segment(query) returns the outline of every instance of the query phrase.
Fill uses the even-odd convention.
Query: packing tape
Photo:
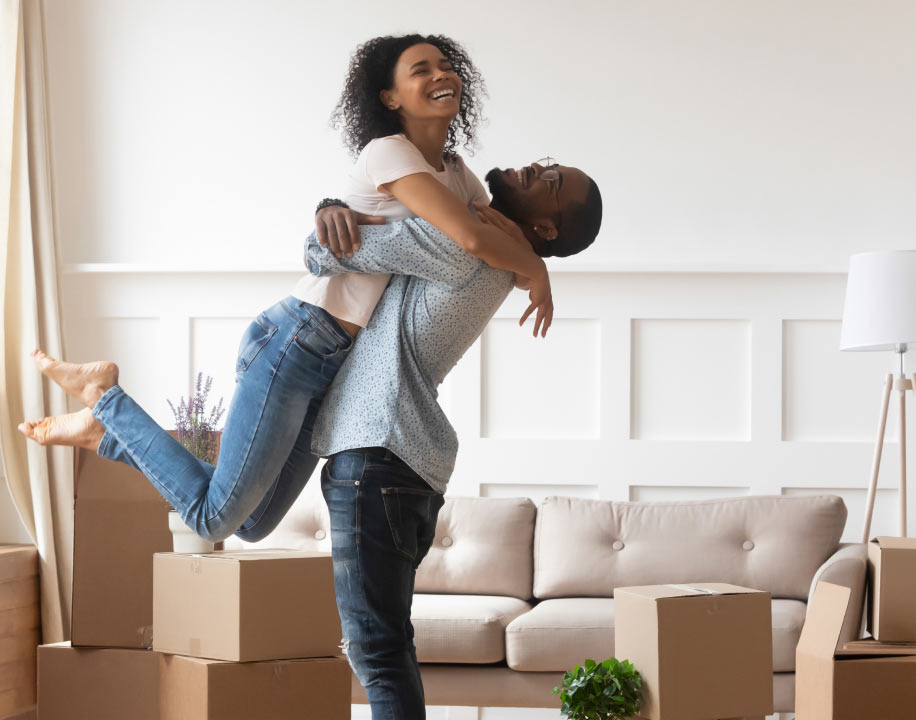
[[[193,556],[191,562],[190,570],[194,574],[200,574],[202,571],[202,562],[200,556]]]
[[[189,656],[200,656],[200,647],[201,643],[199,638],[191,638],[189,641]]]
[[[137,636],[142,648],[150,649],[152,647],[153,633],[153,625],[145,625],[147,626],[142,626],[137,629]]]
[[[722,594],[721,591],[705,588],[697,588],[690,585],[680,584],[666,584],[665,587],[700,595],[718,595]]]

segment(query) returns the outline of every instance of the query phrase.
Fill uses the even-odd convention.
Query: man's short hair
[[[566,257],[577,253],[585,249],[595,240],[600,228],[602,216],[602,200],[598,185],[589,177],[589,189],[584,203],[574,205],[567,210],[563,212],[559,236],[547,243],[541,255],[545,257]]]

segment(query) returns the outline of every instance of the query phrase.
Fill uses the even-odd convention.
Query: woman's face
[[[462,82],[449,61],[435,45],[423,43],[415,45],[405,50],[398,59],[393,72],[394,81],[393,87],[380,93],[381,101],[390,109],[396,109],[402,118],[414,120],[452,119],[458,115]]]

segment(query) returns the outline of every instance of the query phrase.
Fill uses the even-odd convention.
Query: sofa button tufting
[[[749,540],[748,540],[743,543],[743,549],[747,551],[753,550],[755,546],[753,542]]]
[[[614,550],[618,551],[622,550],[625,546],[623,542],[619,540],[617,540],[613,542],[612,546]]]
[[[449,537],[447,536],[442,538],[441,543],[442,547],[449,547],[453,544],[453,540]]]
[[[315,539],[317,540],[321,540],[325,539],[326,535],[326,531],[323,529],[318,529],[314,534]]]

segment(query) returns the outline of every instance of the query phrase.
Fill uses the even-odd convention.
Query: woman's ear
[[[390,90],[383,90],[378,94],[383,105],[391,110],[396,110],[400,108],[393,94]]]

